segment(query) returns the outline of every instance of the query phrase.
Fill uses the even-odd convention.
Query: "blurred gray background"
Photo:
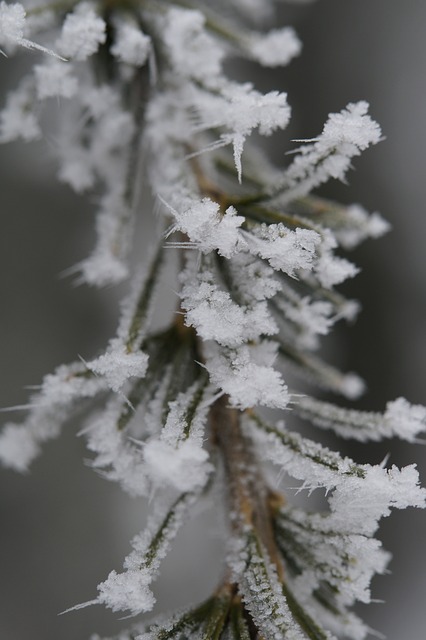
[[[277,164],[285,162],[284,152],[292,147],[290,138],[312,137],[320,132],[328,113],[363,98],[371,103],[371,114],[382,126],[386,140],[355,161],[348,185],[329,184],[321,193],[344,202],[360,202],[371,211],[378,210],[392,223],[393,231],[379,241],[369,241],[352,256],[363,272],[344,288],[347,294],[362,300],[363,312],[354,327],[338,329],[330,348],[343,367],[360,372],[370,388],[359,406],[380,410],[387,400],[403,395],[414,403],[426,403],[426,342],[423,334],[426,314],[425,200],[426,132],[426,4],[421,0],[320,0],[308,6],[280,6],[280,24],[294,24],[305,46],[302,54],[288,69],[264,73],[247,64],[238,73],[247,78],[256,73],[258,88],[287,90],[294,115],[291,129],[279,135],[271,152]],[[57,613],[72,605],[95,597],[97,585],[113,567],[118,570],[129,549],[129,539],[143,527],[145,505],[124,495],[118,488],[100,478],[84,464],[86,453],[76,425],[67,425],[60,440],[49,443],[26,477],[0,469],[0,638],[7,640],[86,640],[94,630],[109,636],[128,624],[99,606],[58,617]],[[0,236],[1,344],[0,407],[24,403],[29,395],[24,386],[37,384],[46,372],[81,355],[88,358],[103,346],[115,328],[120,291],[75,288],[58,274],[88,254],[94,238],[90,205],[54,182],[55,166],[50,154],[54,140],[34,145],[0,146],[2,232]],[[426,623],[426,511],[395,512],[379,529],[385,545],[394,554],[390,575],[373,581],[374,597],[387,602],[359,609],[359,613],[391,640],[423,640]],[[158,584],[162,607],[169,608],[203,596],[215,582],[223,543],[214,533],[215,514],[207,511],[185,528]],[[392,463],[403,465],[416,461],[426,486],[426,449],[396,442],[359,446],[344,443],[346,453],[361,461],[380,462],[388,452]],[[25,56],[17,63],[0,56],[1,94],[14,85]]]

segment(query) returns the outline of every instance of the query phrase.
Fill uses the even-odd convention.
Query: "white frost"
[[[162,37],[167,48],[173,68],[179,74],[185,77],[191,77],[201,81],[217,77],[220,73],[222,60],[224,56],[224,51],[217,41],[205,30],[205,17],[201,11],[180,8],[174,7],[167,12],[163,29]]]
[[[124,346],[118,344],[96,359],[86,363],[87,368],[96,374],[103,377],[110,388],[114,391],[120,391],[125,383],[131,378],[135,377],[140,378],[144,377],[148,364],[148,356],[141,352],[128,352]]]
[[[195,247],[206,253],[217,250],[220,255],[229,258],[240,248],[246,245],[239,230],[245,218],[238,215],[234,207],[228,207],[224,213],[220,212],[220,205],[209,198],[204,198],[200,201],[191,202],[177,210],[165,205],[173,215],[175,221],[173,227],[169,233],[180,231],[186,234]]]
[[[212,470],[212,466],[208,462],[208,452],[191,440],[187,440],[181,443],[176,447],[160,440],[152,440],[144,446],[143,453],[147,471],[155,487],[171,486],[182,492],[191,491],[201,488],[205,485],[209,474]]]
[[[368,102],[363,101],[356,103],[351,103],[339,113],[330,114],[319,137],[308,141],[298,149],[298,154],[293,162],[286,171],[283,179],[276,192],[281,203],[289,202],[308,193],[331,178],[343,180],[351,165],[351,159],[357,156],[369,146],[378,143],[381,138],[381,128],[368,114]]]
[[[285,27],[280,29],[275,29],[264,35],[253,35],[249,47],[249,51],[255,60],[259,62],[264,66],[269,67],[282,66],[286,65],[296,56],[301,52],[301,43],[292,27]]]
[[[282,224],[283,223],[268,225],[263,224],[246,238],[252,253],[268,260],[273,269],[282,271],[293,277],[299,269],[311,270],[314,265],[314,260],[321,241],[319,234],[315,231],[298,228],[293,231]]]
[[[106,25],[103,19],[96,14],[90,3],[83,2],[78,4],[72,13],[68,13],[64,21],[61,34],[56,43],[57,48],[63,56],[79,61],[85,60],[98,51],[99,45],[104,43],[106,39]]]
[[[206,366],[210,374],[213,383],[219,387],[224,393],[229,395],[231,405],[243,409],[251,408],[259,404],[273,408],[286,408],[290,399],[287,388],[280,373],[271,366],[275,358],[276,344],[263,342],[257,346],[243,346],[237,349],[217,350],[211,344],[206,347]]]
[[[48,62],[34,67],[37,89],[37,97],[41,100],[50,97],[59,97],[70,98],[74,96],[78,89],[78,81],[76,77],[72,75],[72,69],[70,65],[64,62],[56,60],[52,60]]]
[[[120,61],[133,66],[140,67],[145,64],[151,51],[151,38],[145,34],[138,28],[130,24],[123,23],[118,25],[116,37],[110,52]]]

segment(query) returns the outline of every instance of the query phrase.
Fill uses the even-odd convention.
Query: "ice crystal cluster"
[[[300,640],[365,639],[370,630],[350,609],[356,601],[369,602],[371,576],[385,571],[389,558],[374,535],[381,517],[388,516],[392,508],[423,507],[426,499],[414,467],[359,464],[297,433],[297,419],[361,442],[396,436],[414,442],[425,428],[426,409],[399,398],[388,403],[383,413],[363,412],[313,396],[315,387],[354,400],[363,392],[363,381],[353,373],[342,373],[318,355],[320,340],[338,320],[350,320],[357,314],[357,302],[345,299],[335,288],[359,269],[340,254],[366,239],[381,236],[389,227],[377,213],[369,214],[359,205],[339,205],[312,192],[330,178],[344,180],[354,158],[382,137],[365,101],[353,103],[330,115],[317,137],[289,144],[290,158],[283,170],[272,166],[251,136],[268,136],[286,127],[292,114],[285,92],[261,93],[250,83],[240,83],[226,76],[223,63],[231,57],[243,57],[266,67],[286,65],[302,48],[292,27],[266,29],[274,10],[272,0],[185,0],[121,0],[90,2],[29,0],[23,4],[0,2],[0,48],[7,57],[23,47],[35,64],[6,98],[0,113],[0,141],[40,139],[46,127],[46,111],[56,105],[61,114],[54,135],[59,179],[99,203],[96,214],[97,242],[92,254],[74,268],[79,282],[101,287],[128,279],[129,286],[117,332],[101,354],[57,368],[31,398],[25,422],[6,424],[0,437],[0,461],[7,467],[26,472],[44,442],[58,436],[62,426],[84,402],[86,409],[83,428],[94,469],[135,496],[155,496],[147,528],[135,537],[121,572],[112,571],[99,586],[94,599],[75,608],[98,604],[132,615],[150,612],[156,600],[151,586],[180,527],[200,500],[221,486],[229,524],[224,580],[206,601],[122,632],[119,640],[230,639]],[[140,197],[141,185],[150,192],[163,221],[149,259],[134,246],[135,224],[148,225],[149,210]],[[294,481],[308,494],[322,488],[328,506],[320,512],[292,504]],[[152,318],[158,290],[176,300],[175,308],[160,328]],[[270,464],[294,479],[282,495],[268,483]],[[160,282],[179,263],[173,294]],[[263,409],[281,410],[277,423]]]

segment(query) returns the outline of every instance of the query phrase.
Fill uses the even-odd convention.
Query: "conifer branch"
[[[253,26],[272,20],[274,0],[217,0],[106,0],[100,3],[63,1],[39,5],[0,2],[0,52],[10,54],[19,48],[44,54],[8,95],[0,112],[0,143],[37,140],[45,134],[56,141],[59,179],[97,203],[95,214],[97,238],[92,254],[67,272],[81,283],[102,287],[129,279],[129,293],[123,302],[117,330],[102,352],[57,368],[31,397],[23,423],[9,422],[0,435],[0,463],[19,471],[26,472],[45,442],[57,436],[63,424],[85,407],[82,434],[86,437],[93,467],[133,496],[152,497],[152,512],[145,530],[135,537],[121,573],[114,571],[98,586],[98,598],[73,609],[99,604],[135,615],[153,610],[155,599],[151,586],[180,527],[209,495],[226,496],[229,522],[223,538],[229,538],[226,573],[213,595],[172,615],[137,624],[120,635],[118,640],[364,640],[370,631],[349,609],[358,601],[369,603],[371,577],[386,570],[389,557],[374,536],[381,518],[389,515],[392,508],[424,507],[426,492],[420,488],[414,464],[404,468],[360,464],[285,426],[289,410],[318,428],[363,441],[397,436],[415,443],[426,427],[426,408],[399,398],[387,404],[383,413],[349,409],[302,392],[296,379],[354,400],[364,391],[364,383],[356,374],[341,372],[314,352],[338,320],[353,320],[360,306],[340,294],[337,286],[358,273],[358,268],[338,253],[386,233],[390,227],[379,214],[322,198],[314,191],[329,179],[345,180],[354,158],[383,138],[363,100],[329,115],[321,132],[302,141],[283,170],[275,168],[253,138],[286,129],[291,115],[286,92],[264,92],[228,76],[225,61],[238,56],[266,68],[287,65],[302,47],[291,26],[261,32]],[[163,228],[150,241],[154,248],[148,261],[141,253],[136,221],[153,213],[138,197],[141,183],[149,186]],[[306,509],[293,506],[291,488],[285,487],[285,497],[270,487],[270,464],[299,482],[300,490],[307,489]],[[61,108],[56,131],[46,130],[45,109],[53,97]],[[309,511],[309,494],[316,488],[325,488],[326,510]],[[277,424],[263,416],[263,408],[281,411]],[[155,316],[158,295],[173,302]],[[291,389],[286,385],[289,373],[297,373]]]

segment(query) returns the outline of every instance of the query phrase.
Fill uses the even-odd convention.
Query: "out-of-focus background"
[[[303,54],[286,69],[266,73],[247,65],[239,70],[244,77],[255,71],[259,88],[287,90],[294,115],[291,130],[280,135],[271,152],[277,163],[285,162],[284,152],[292,147],[289,138],[310,138],[319,133],[328,114],[362,98],[370,102],[372,116],[381,124],[386,140],[354,161],[355,169],[349,176],[350,185],[330,184],[321,193],[344,202],[361,202],[367,209],[380,211],[392,224],[394,231],[379,241],[369,241],[352,256],[363,271],[344,291],[362,301],[363,311],[355,326],[339,330],[330,349],[344,368],[358,371],[368,382],[369,390],[359,406],[380,410],[388,400],[403,395],[414,403],[426,403],[426,341],[423,333],[426,315],[426,217],[425,207],[426,127],[426,4],[421,0],[319,0],[311,5],[280,5],[280,24],[294,24],[304,44]],[[9,640],[85,640],[94,631],[110,636],[127,624],[98,606],[58,617],[65,608],[95,597],[97,585],[113,567],[118,570],[129,549],[129,540],[144,524],[145,504],[131,499],[92,472],[83,461],[87,456],[82,439],[75,437],[79,425],[67,425],[60,440],[47,444],[44,453],[25,477],[0,469],[0,637]],[[60,279],[61,272],[88,254],[94,237],[90,205],[53,180],[55,165],[51,152],[55,144],[54,137],[36,145],[9,145],[0,147],[2,231],[0,235],[1,367],[0,407],[25,403],[29,394],[25,386],[39,383],[44,374],[61,363],[96,354],[114,330],[120,291],[74,288],[69,279]],[[394,555],[389,575],[374,580],[374,597],[387,602],[358,609],[366,619],[391,640],[422,640],[426,626],[426,511],[395,512],[379,529],[385,545]],[[223,542],[214,533],[215,515],[208,511],[184,529],[157,585],[163,607],[169,608],[201,597],[216,580]],[[344,443],[345,451],[360,461],[379,462],[390,452],[390,461],[401,466],[416,461],[426,486],[426,448],[394,442],[359,446]],[[14,85],[29,54],[23,55],[18,63],[0,56],[1,94]]]

